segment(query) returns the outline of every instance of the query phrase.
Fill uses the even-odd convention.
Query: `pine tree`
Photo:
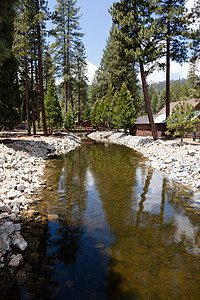
[[[150,102],[153,115],[154,114],[158,113],[157,112],[158,99],[158,95],[156,90],[153,84],[152,83],[148,89]]]
[[[30,108],[29,97],[30,99],[29,90],[29,60],[28,60],[30,48],[30,34],[32,26],[33,20],[31,11],[30,6],[30,1],[28,0],[18,0],[17,13],[14,26],[15,26],[15,36],[13,48],[16,56],[20,62],[21,71],[21,73],[23,69],[25,81],[24,83],[25,87],[26,111],[26,115],[27,127],[28,135],[31,135],[30,116]]]
[[[0,9],[1,13],[0,20],[0,64],[8,58],[9,58],[12,52],[13,33],[13,29],[14,15],[15,15],[14,10],[14,5],[15,1],[13,0],[9,1],[5,0],[0,1]]]
[[[43,58],[43,65],[44,83],[45,91],[47,91],[48,85],[53,80],[54,80],[55,71],[55,67],[53,63],[53,60],[50,53],[49,46],[47,45],[45,45],[44,53]]]
[[[156,108],[157,112],[159,112],[164,106],[165,108],[166,102],[166,87],[164,87],[162,91],[160,93],[158,99],[157,107]]]
[[[64,87],[65,109],[65,116],[67,113],[69,100],[71,97],[70,85],[72,73],[72,66],[74,57],[74,53],[77,44],[84,35],[80,32],[79,20],[80,18],[79,13],[80,7],[76,8],[77,0],[67,0],[65,1],[61,0],[57,0],[57,4],[55,8],[55,11],[52,16],[52,20],[56,27],[52,31],[52,33],[55,38],[55,43],[53,43],[51,47],[54,54],[54,59],[56,64],[56,68],[57,74],[63,77],[64,81]]]
[[[46,120],[44,103],[44,99],[43,80],[43,70],[42,59],[41,40],[41,21],[42,23],[41,14],[41,10],[42,5],[45,5],[45,0],[41,0],[41,2],[38,1],[40,0],[36,0],[36,11],[37,29],[37,41],[38,59],[39,78],[39,81],[40,99],[42,114],[43,128],[44,136],[48,135],[47,134]]]
[[[68,109],[64,122],[64,125],[65,129],[69,131],[70,130],[74,129],[74,126],[73,117],[72,113],[70,109]]]
[[[189,22],[185,7],[185,0],[157,0],[156,13],[158,17],[158,25],[162,29],[161,32],[160,38],[165,41],[165,47],[163,47],[162,56],[166,56],[166,119],[170,114],[170,59],[176,61],[180,63],[186,60],[187,56],[187,42],[186,38],[188,22]]]
[[[111,33],[107,41],[106,46],[103,52],[103,56],[100,63],[100,66],[96,74],[96,77],[94,82],[92,83],[96,85],[96,97],[98,97],[98,100],[106,96],[108,90],[110,85],[116,90],[120,90],[121,87],[124,82],[126,83],[127,87],[131,93],[135,102],[134,104],[138,112],[140,111],[142,105],[142,100],[140,96],[140,91],[135,64],[126,59],[121,53],[121,49],[112,34],[113,29],[111,29]]]
[[[110,11],[111,13],[114,25],[114,29],[112,34],[117,41],[125,57],[134,63],[138,62],[139,63],[146,109],[151,127],[152,131],[153,138],[156,140],[158,138],[155,124],[153,118],[148,95],[145,72],[144,69],[144,64],[151,62],[157,59],[160,55],[160,48],[158,45],[157,37],[153,34],[155,30],[155,25],[153,19],[151,15],[153,7],[149,0],[141,0],[143,1],[135,0],[134,2],[129,0],[120,0],[120,2],[114,3]]]
[[[51,134],[53,130],[53,127],[61,127],[63,122],[62,118],[62,114],[60,105],[56,91],[55,85],[54,85],[53,81],[51,81],[48,86],[47,92],[45,96],[45,106],[46,118],[47,126],[49,129],[49,134]]]
[[[75,91],[77,96],[78,108],[78,125],[80,126],[82,118],[82,112],[84,103],[85,104],[87,97],[87,85],[86,80],[87,82],[86,73],[87,67],[85,49],[83,44],[79,41],[76,45],[76,49],[74,57],[74,61],[73,76],[75,79]]]
[[[91,109],[87,104],[84,111],[83,121],[91,120],[90,119]]]
[[[199,120],[195,113],[194,108],[191,104],[185,103],[184,102],[176,105],[171,114],[167,119],[167,129],[166,134],[171,135],[171,131],[173,132],[173,136],[181,136],[181,143],[183,143],[183,138],[184,134],[190,133],[196,130],[196,128],[199,122]]]
[[[192,60],[195,61],[199,61],[200,57],[200,30],[199,26],[200,12],[200,0],[196,0],[194,3],[194,7],[193,8],[192,7],[191,18],[195,24],[195,26],[190,27],[190,30],[189,37],[191,40],[190,47],[192,51]]]
[[[17,61],[13,53],[12,48],[14,36],[14,16],[15,18],[14,5],[15,1],[2,0],[0,3],[0,9],[1,13],[0,20],[0,129],[13,128],[20,120],[18,109],[21,103],[21,99],[19,91],[17,74],[18,66]]]
[[[197,66],[197,60],[192,59],[190,62],[190,68],[188,74],[187,81],[189,89],[189,93],[191,98],[199,98],[200,96],[200,78],[197,74],[198,71]]]
[[[110,127],[112,118],[113,116],[112,117],[113,111],[113,105],[112,107],[114,94],[114,89],[111,84],[108,89],[107,94],[104,100],[104,110],[102,116],[102,120],[105,125],[109,127]]]
[[[117,99],[115,104],[114,113],[114,122],[115,128],[119,129],[121,128],[125,130],[126,133],[128,129],[131,129],[135,122],[136,114],[135,107],[134,109],[133,103],[133,99],[130,92],[128,90],[125,83],[122,86],[120,91],[119,91]]]
[[[94,105],[91,112],[91,123],[93,127],[97,127],[99,124],[98,107],[99,109],[99,101],[97,100],[94,104]]]

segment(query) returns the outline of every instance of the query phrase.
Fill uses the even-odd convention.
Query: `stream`
[[[3,285],[2,299],[88,299],[174,299],[199,299],[200,291],[200,210],[192,206],[193,193],[165,178],[163,173],[153,170],[145,164],[145,158],[133,150],[120,145],[87,142],[69,153],[48,161],[45,173],[46,183],[39,196],[41,200],[33,207],[38,212],[33,212],[34,218],[30,216],[24,221],[23,234],[28,243],[23,264],[19,270],[15,271],[15,280],[8,271],[1,280]]]

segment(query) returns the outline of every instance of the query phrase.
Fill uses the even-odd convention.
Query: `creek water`
[[[35,206],[38,212],[32,224],[29,219],[23,233],[29,244],[21,276],[25,273],[29,275],[20,288],[16,286],[14,299],[88,299],[199,299],[200,291],[200,214],[199,209],[193,206],[193,194],[179,185],[173,183],[166,179],[162,173],[151,169],[145,163],[145,159],[136,152],[123,146],[108,144],[85,144],[64,156],[48,161],[45,177],[47,182],[41,193],[42,200]]]

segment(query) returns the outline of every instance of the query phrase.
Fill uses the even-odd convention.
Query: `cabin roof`
[[[172,110],[177,104],[182,103],[184,102],[192,105],[196,108],[197,105],[200,104],[200,101],[195,98],[194,98],[187,100],[183,101],[179,101],[173,102],[170,103],[170,111],[172,111]],[[159,114],[166,114],[166,106],[162,108],[158,113]]]

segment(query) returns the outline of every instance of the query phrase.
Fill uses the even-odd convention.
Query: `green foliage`
[[[115,89],[113,90],[119,90],[123,83],[125,82],[134,99],[134,104],[138,112],[141,108],[141,104],[142,100],[140,96],[140,90],[137,75],[137,70],[134,62],[126,59],[121,52],[121,49],[112,34],[112,28],[111,30],[111,34],[108,39],[105,48],[103,52],[103,56],[100,63],[100,66],[96,72],[96,75],[90,88],[90,98],[100,101],[103,97],[107,97],[106,96],[110,85]]]
[[[67,112],[64,122],[64,126],[66,130],[71,130],[75,128],[75,126],[73,120],[73,115],[70,109],[67,111]]]
[[[83,121],[85,121],[90,120],[91,110],[89,106],[86,106],[84,112]]]
[[[110,126],[112,121],[113,113],[113,102],[114,92],[114,88],[110,85],[108,89],[107,94],[104,100],[104,108],[102,116],[102,121],[106,126]]]
[[[172,60],[179,62],[184,62],[187,57],[187,36],[188,26],[190,22],[189,17],[187,14],[185,6],[185,0],[158,0],[154,3],[155,5],[155,11],[157,19],[157,25],[161,30],[159,36],[160,39],[165,41],[165,44],[169,42],[170,46],[169,53],[167,53],[167,46],[162,48],[161,56],[169,55]]]
[[[160,93],[158,97],[158,101],[156,109],[158,113],[166,104],[166,87],[164,87],[164,88]]]
[[[159,57],[162,49],[162,45],[158,43],[158,30],[160,33],[161,29],[157,25],[157,20],[151,16],[155,11],[155,5],[152,1],[146,0],[142,0],[128,1],[120,0],[119,2],[115,2],[110,10],[112,16],[113,24],[113,28],[112,35],[116,40],[121,50],[121,54],[129,60],[129,61],[136,62],[140,61],[144,64],[152,63],[156,61]]]
[[[0,20],[0,66],[3,61],[10,57],[11,53],[12,46],[13,40],[13,33],[14,27],[13,29],[14,15],[14,5],[15,1],[13,0],[8,1],[6,0],[1,0],[0,3],[0,13],[1,11]]]
[[[94,105],[91,112],[91,123],[93,127],[97,127],[99,124],[99,118],[98,111],[99,105],[99,101],[97,100],[94,104]]]
[[[135,122],[136,114],[135,107],[134,109],[133,103],[133,99],[130,93],[127,88],[125,82],[122,86],[117,98],[116,101],[114,109],[114,115],[113,117],[115,128],[119,129],[122,128],[126,131],[125,132],[133,126]]]
[[[57,0],[57,5],[55,6],[55,10],[52,16],[52,20],[55,25],[51,32],[55,39],[51,46],[53,57],[56,67],[56,74],[63,78],[64,82],[65,111],[65,115],[66,114],[69,104],[70,99],[73,109],[72,111],[74,115],[74,91],[79,90],[76,94],[78,105],[78,116],[80,120],[81,111],[80,104],[83,93],[83,82],[85,74],[85,68],[86,64],[85,59],[85,50],[81,40],[83,36],[79,23],[80,16],[79,15],[80,7],[77,7],[77,0]]]
[[[196,74],[198,73],[198,69],[197,64],[198,60],[194,60],[193,58],[190,63],[190,68],[188,74],[187,80],[189,89],[189,93],[191,98],[200,98],[200,77]]]
[[[6,129],[9,128],[13,128],[20,120],[18,110],[20,106],[21,102],[19,91],[17,76],[17,72],[18,66],[17,61],[13,54],[12,49],[13,40],[14,32],[14,1],[1,0],[0,3],[0,9],[1,13],[0,18],[0,129],[2,128]]]
[[[157,95],[157,92],[153,84],[152,83],[148,89],[150,103],[151,105],[152,113],[155,114],[157,113],[157,109],[158,99],[159,92]]]
[[[114,89],[110,86],[107,93],[106,97],[101,100],[101,102],[97,101],[95,103],[92,110],[91,115],[92,126],[96,127],[101,124],[102,124],[118,129],[124,129],[125,132],[133,126],[135,121],[136,115],[136,111],[133,104],[133,99],[131,94],[128,90],[125,83],[124,83],[121,88],[119,92],[117,90],[114,94]]]
[[[45,104],[46,120],[47,126],[52,132],[53,127],[61,127],[63,122],[62,117],[61,109],[60,104],[58,100],[58,95],[57,97],[56,89],[53,83],[54,82],[51,82],[48,87],[47,92],[45,96]]]
[[[49,50],[49,46],[47,45],[45,45],[45,51],[43,59],[43,64],[44,64],[43,68],[44,78],[44,87],[46,92],[47,90],[48,84],[53,80],[54,80],[55,71],[55,67],[53,63],[53,59],[52,58]]]
[[[12,53],[10,57],[5,60],[0,66],[0,128],[7,129],[11,129],[20,122],[20,118],[18,110],[19,106],[20,108],[21,100],[18,84],[16,79],[17,77],[17,62]]]
[[[167,118],[167,130],[165,134],[170,135],[172,131],[174,137],[175,136],[181,136],[181,142],[183,142],[183,135],[191,132],[196,130],[196,127],[199,122],[199,120],[195,113],[194,108],[192,105],[187,103],[182,102],[175,106],[175,107],[172,111],[171,115]]]

